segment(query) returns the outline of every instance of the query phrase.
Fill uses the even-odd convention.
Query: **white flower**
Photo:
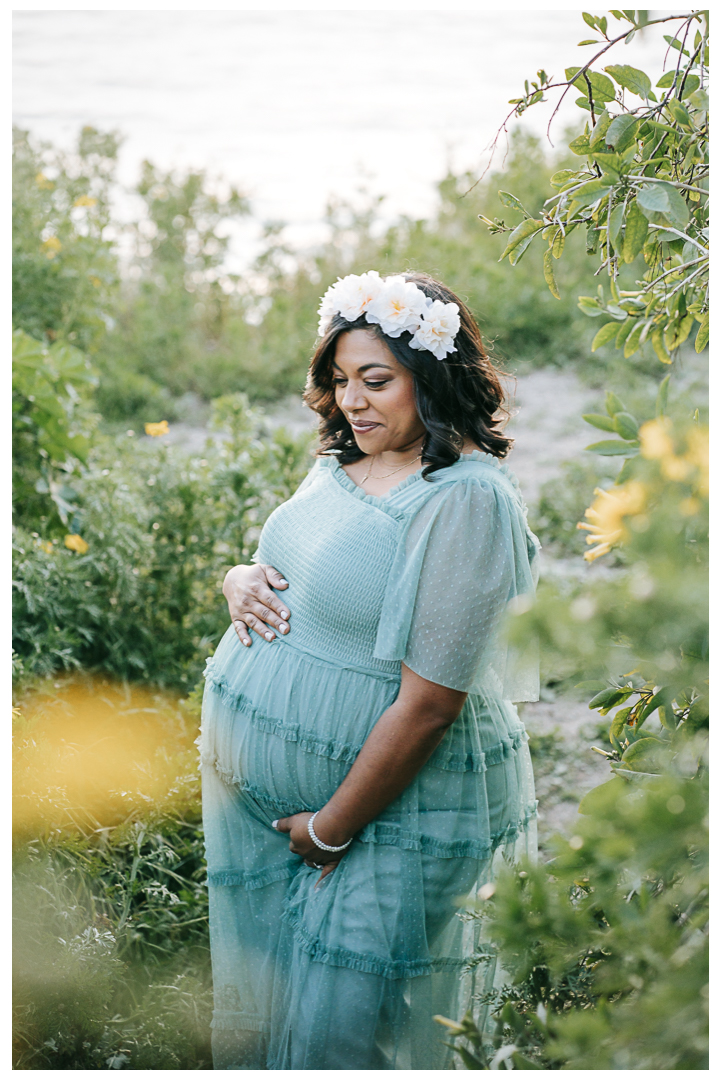
[[[338,313],[351,322],[361,317],[373,300],[384,289],[384,283],[377,271],[370,271],[361,275],[352,274],[340,279],[328,289],[318,310],[320,317],[319,334],[324,335],[334,314]]]
[[[397,338],[405,331],[415,332],[420,324],[421,318],[429,303],[427,296],[414,283],[405,281],[402,276],[393,276],[386,279],[384,287],[368,306],[366,316],[367,322],[379,324],[383,333],[392,338]]]
[[[460,318],[458,305],[454,303],[444,303],[436,299],[425,311],[420,325],[409,343],[410,347],[417,349],[422,349],[432,352],[438,360],[445,359],[448,354],[457,351],[453,343],[454,339],[460,328]]]

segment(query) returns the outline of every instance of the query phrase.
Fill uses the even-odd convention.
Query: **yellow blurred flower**
[[[146,434],[152,437],[157,437],[162,436],[168,433],[169,429],[167,420],[156,423],[146,423],[144,426]]]
[[[52,541],[38,540],[37,542],[39,547],[46,553],[48,554],[52,553],[54,549]]]
[[[51,236],[43,243],[42,247],[47,257],[51,259],[61,250],[62,245],[59,239],[55,236]]]
[[[97,204],[97,200],[87,195],[81,195],[75,200],[74,205],[76,207],[92,207]]]
[[[707,427],[695,427],[690,430],[687,439],[687,449],[685,457],[698,471],[698,477],[697,490],[700,495],[707,497],[709,493],[709,431]]]
[[[88,551],[89,547],[88,543],[78,534],[69,534],[65,536],[64,543],[67,548],[80,554],[84,554]]]
[[[592,506],[585,511],[586,522],[579,522],[576,528],[587,530],[590,534],[586,539],[587,544],[596,546],[590,551],[586,552],[584,558],[590,562],[610,551],[613,546],[627,539],[627,532],[624,519],[629,516],[637,515],[645,508],[646,492],[644,487],[639,481],[630,481],[623,485],[606,490],[596,488],[594,492],[596,498]]]
[[[42,189],[52,189],[54,186],[54,182],[50,180],[40,171],[37,175],[36,173],[35,181],[38,187]]]
[[[699,494],[707,497],[709,490],[709,434],[707,428],[694,427],[688,432],[686,452],[681,455],[675,454],[675,445],[671,436],[672,426],[671,421],[665,417],[645,423],[640,429],[639,434],[641,446],[641,455],[647,459],[659,460],[662,474],[666,480],[679,481],[685,480],[693,471],[697,469],[697,481],[695,486]]]

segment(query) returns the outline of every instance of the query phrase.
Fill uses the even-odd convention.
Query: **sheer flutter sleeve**
[[[512,607],[523,609],[532,601],[536,580],[536,556],[539,545],[527,526],[521,499],[509,481],[500,473],[483,477],[472,477],[441,485],[408,525],[391,573],[378,630],[374,655],[384,659],[399,659],[423,678],[464,692],[489,693],[512,701],[538,700],[537,652],[529,641],[522,649],[507,647],[506,616]]]

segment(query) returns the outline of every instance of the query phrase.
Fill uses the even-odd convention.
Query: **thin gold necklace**
[[[404,464],[386,474],[382,474],[379,476],[372,476],[373,479],[382,479],[387,478],[415,463],[422,455],[422,451],[411,461]],[[369,470],[362,479],[361,484],[365,482],[369,478],[371,478],[372,468],[375,458],[375,454],[371,458]]]

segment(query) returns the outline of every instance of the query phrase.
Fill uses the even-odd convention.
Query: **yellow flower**
[[[590,534],[586,539],[587,544],[596,546],[590,551],[586,552],[584,558],[590,562],[610,551],[613,546],[627,539],[627,532],[624,521],[625,517],[639,514],[645,507],[645,487],[637,481],[630,481],[626,484],[607,490],[596,488],[594,493],[597,497],[592,506],[585,511],[586,522],[579,522],[576,528],[587,530]]]
[[[162,436],[168,433],[169,429],[167,420],[156,423],[146,423],[144,426],[146,434],[152,437],[157,437]]]
[[[647,459],[662,459],[674,455],[674,445],[670,435],[671,423],[667,418],[660,418],[645,423],[640,427],[639,434],[641,446],[641,455]]]
[[[51,236],[43,243],[42,247],[44,250],[47,257],[51,259],[61,250],[62,245],[59,239],[55,236]]]
[[[65,536],[64,543],[67,548],[80,554],[84,554],[88,551],[89,547],[88,543],[78,534],[69,534]]]
[[[38,187],[42,189],[52,189],[54,186],[54,182],[50,180],[40,171],[37,175],[36,173],[35,181]]]
[[[75,200],[74,205],[76,207],[92,207],[97,204],[97,200],[87,195],[81,195]]]
[[[52,553],[54,549],[52,542],[43,540],[39,540],[38,545],[44,552],[48,554]]]
[[[700,495],[707,497],[709,493],[709,432],[707,427],[695,427],[690,430],[687,439],[687,450],[685,456],[686,460],[698,470],[698,477],[697,490]]]

